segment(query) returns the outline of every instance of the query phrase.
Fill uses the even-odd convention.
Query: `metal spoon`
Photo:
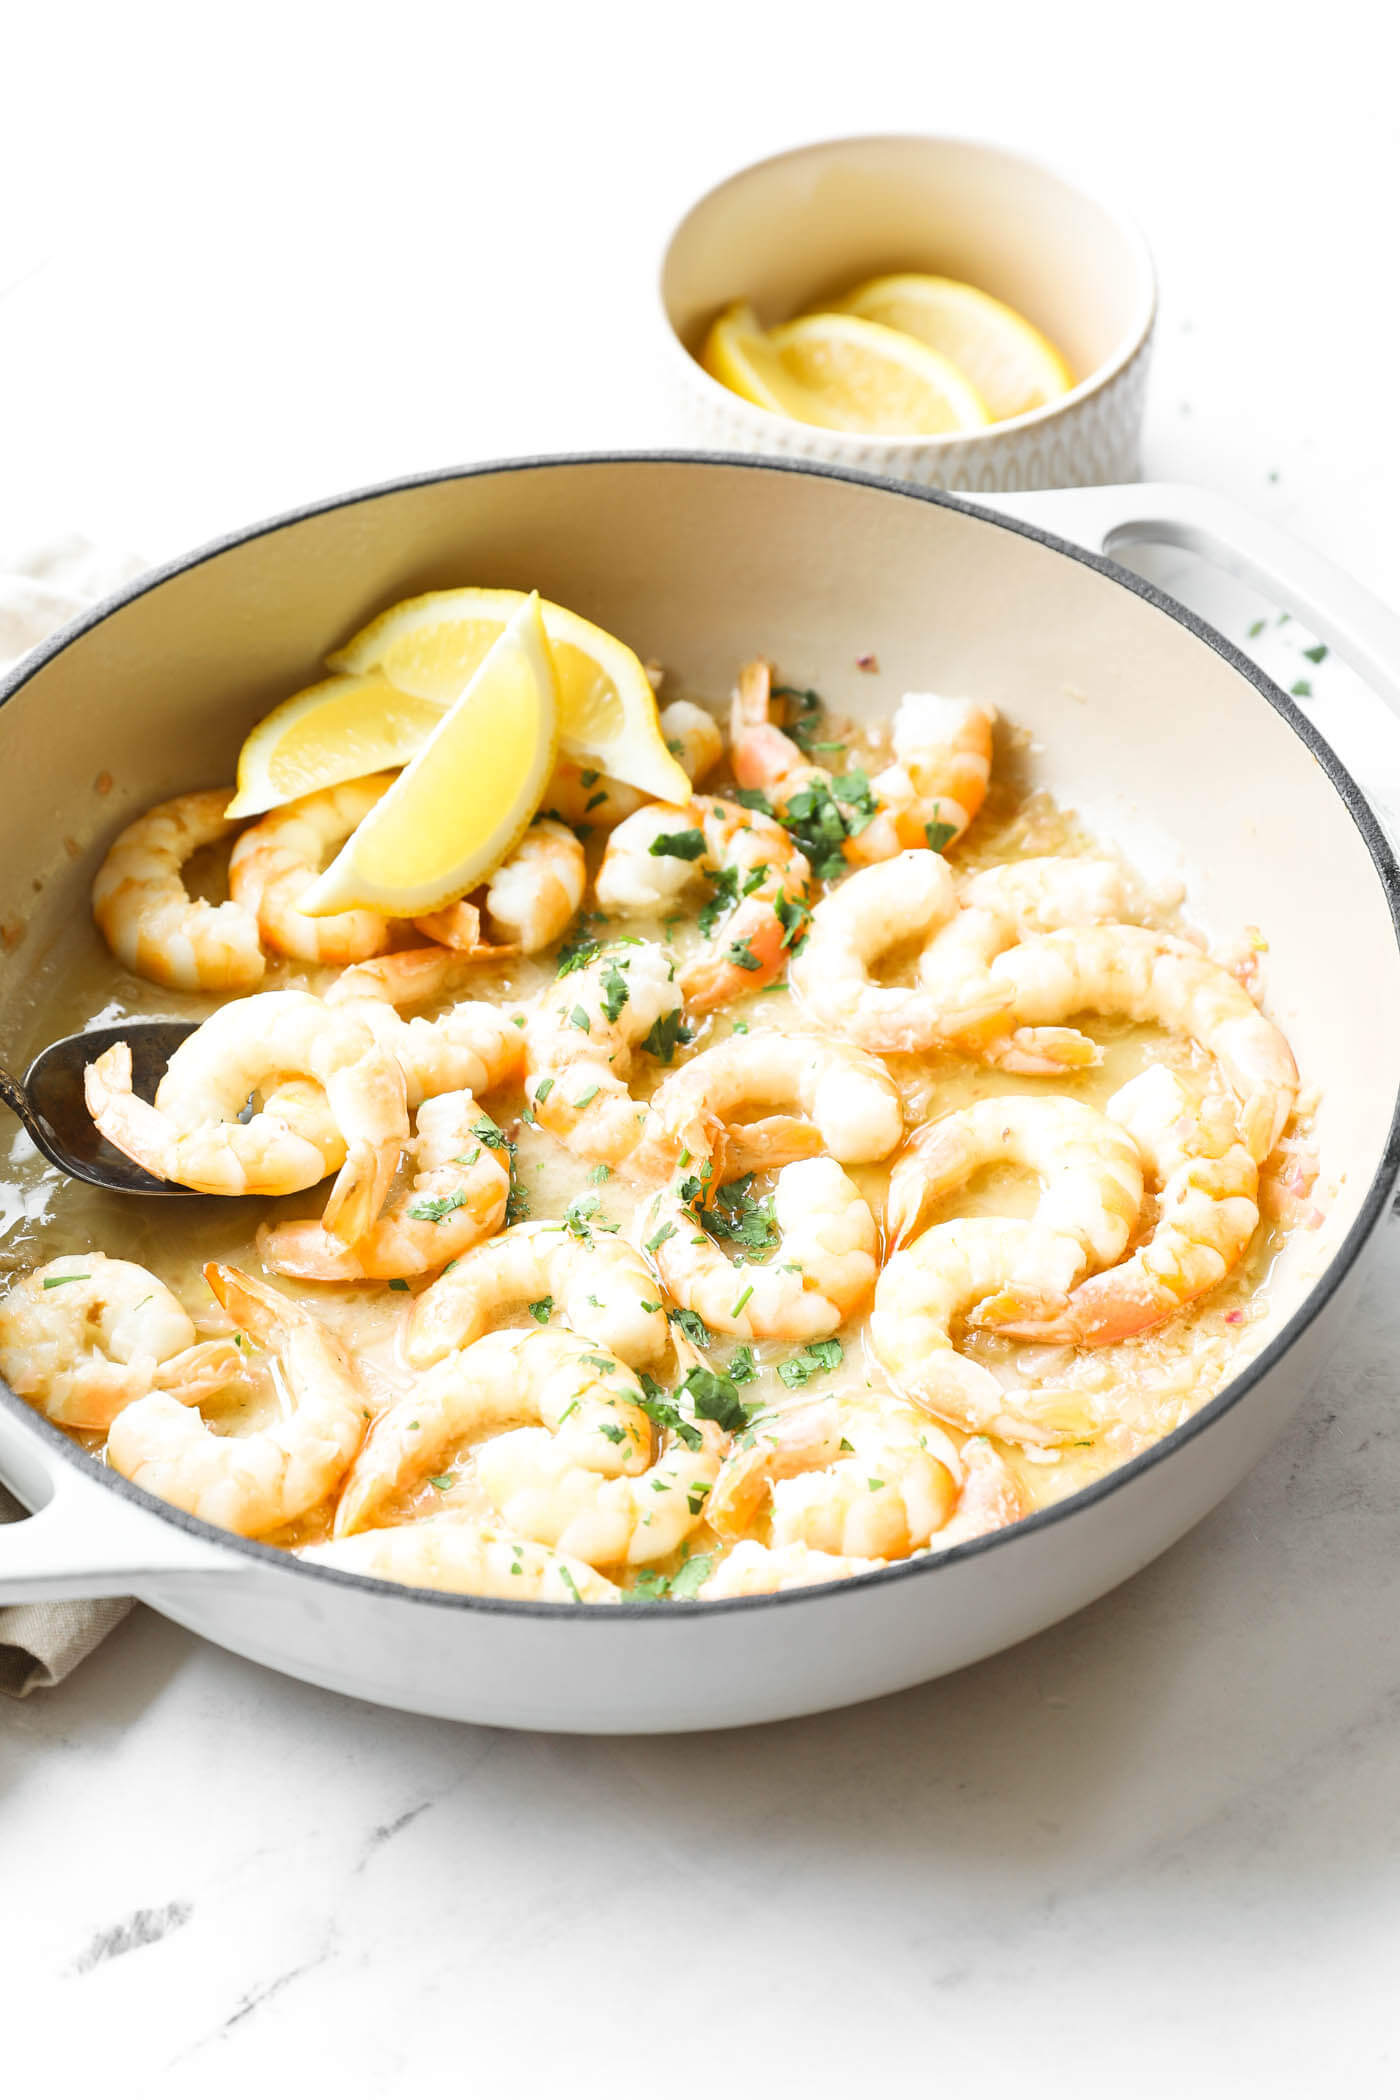
[[[151,1099],[174,1049],[194,1031],[194,1021],[126,1021],[60,1039],[41,1051],[20,1083],[0,1065],[0,1099],[19,1117],[39,1151],[70,1177],[119,1193],[188,1196],[193,1192],[181,1185],[160,1180],[124,1156],[99,1133],[86,1107],[83,1083],[84,1067],[115,1042],[126,1041],[131,1047],[134,1090],[145,1099]]]

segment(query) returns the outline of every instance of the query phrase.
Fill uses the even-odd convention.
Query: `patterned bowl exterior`
[[[691,439],[705,449],[796,457],[859,469],[891,479],[972,495],[1127,482],[1136,479],[1153,329],[1150,324],[1128,359],[1063,406],[1030,422],[989,428],[970,436],[938,439],[867,439],[789,421],[752,406],[711,379],[669,332],[674,407]]]

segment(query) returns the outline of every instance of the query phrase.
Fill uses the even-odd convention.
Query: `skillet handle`
[[[1144,483],[1038,492],[976,500],[999,513],[1038,526],[1096,552],[1112,555],[1133,544],[1149,543],[1183,548],[1255,587],[1296,616],[1325,643],[1394,711],[1400,714],[1400,616],[1332,562],[1279,529],[1213,492],[1183,484]]]
[[[34,1514],[0,1526],[0,1605],[128,1595],[153,1579],[173,1575],[238,1573],[247,1567],[234,1553],[183,1531],[102,1487],[81,1468],[50,1448],[47,1439],[25,1428],[0,1406],[0,1478]]]

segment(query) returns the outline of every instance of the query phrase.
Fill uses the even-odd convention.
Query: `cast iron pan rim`
[[[667,1608],[645,1603],[593,1606],[529,1603],[421,1589],[296,1560],[284,1550],[240,1538],[172,1507],[94,1460],[1,1384],[0,1401],[64,1459],[147,1513],[201,1540],[256,1563],[301,1577],[450,1611],[533,1618],[574,1618],[596,1627],[622,1622],[665,1629],[699,1616],[767,1611],[855,1595],[875,1585],[935,1580],[944,1567],[1015,1546],[1035,1532],[1063,1523],[1164,1463],[1223,1418],[1282,1358],[1340,1288],[1381,1218],[1400,1170],[1400,1089],[1398,1084],[1384,1153],[1353,1227],[1312,1290],[1261,1354],[1177,1430],[1084,1489],[1014,1525],[921,1560],[907,1561],[874,1573],[777,1593]],[[148,573],[60,630],[0,684],[0,707],[69,644],[123,607],[166,581],[243,544],[333,511],[443,482],[587,466],[667,466],[809,476],[868,488],[893,499],[941,506],[1032,540],[1112,580],[1191,633],[1249,682],[1308,748],[1351,814],[1384,887],[1400,953],[1400,869],[1376,817],[1349,771],[1289,696],[1224,636],[1163,592],[1108,557],[1089,552],[1037,526],[983,509],[963,498],[828,464],[678,450],[541,455],[430,471],[311,503],[229,534]],[[152,1588],[183,1577],[152,1571]]]

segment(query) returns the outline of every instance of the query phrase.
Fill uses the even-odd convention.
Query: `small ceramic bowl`
[[[664,255],[661,283],[668,353],[682,415],[692,436],[709,447],[828,461],[910,482],[966,492],[991,492],[1127,481],[1135,478],[1156,292],[1151,254],[1133,222],[1089,193],[1033,161],[989,144],[929,136],[876,136],[821,142],[751,165],[702,197],[678,226]],[[1078,383],[1055,403],[969,434],[918,437],[850,435],[800,423],[751,405],[707,375],[697,359],[710,323],[731,301],[747,299],[764,325],[773,325],[874,275],[912,269],[973,282],[1025,315],[1062,351]]]

